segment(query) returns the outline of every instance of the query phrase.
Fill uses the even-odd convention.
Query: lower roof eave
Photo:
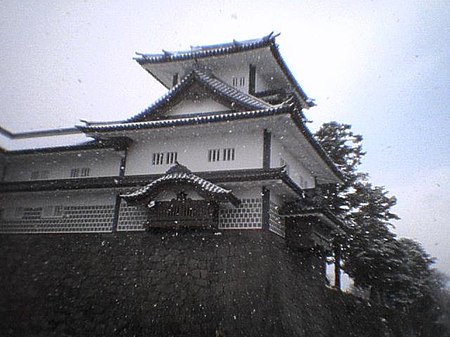
[[[163,174],[151,174],[149,175],[118,176],[100,177],[78,178],[52,180],[0,182],[0,193],[19,192],[62,191],[107,188],[126,188],[139,186],[143,186],[163,176]],[[273,168],[271,169],[247,169],[219,171],[211,171],[193,172],[198,176],[211,182],[220,184],[231,183],[263,181],[281,181],[293,191],[300,194],[301,188],[289,179],[282,168]]]

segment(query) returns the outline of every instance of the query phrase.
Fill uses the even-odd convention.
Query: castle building
[[[322,185],[341,183],[342,175],[306,127],[302,111],[314,106],[287,67],[278,50],[273,34],[260,39],[191,48],[191,50],[158,54],[138,54],[136,61],[152,76],[168,89],[167,93],[142,112],[124,120],[108,122],[85,122],[76,128],[90,140],[70,146],[0,152],[0,233],[64,233],[142,231],[154,228],[200,228],[218,230],[254,230],[270,232],[301,248],[328,247],[331,232],[338,221],[331,213],[313,205],[298,207],[293,211],[284,211],[287,207]]]

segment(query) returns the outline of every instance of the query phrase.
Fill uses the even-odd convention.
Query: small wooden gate
[[[218,220],[218,208],[217,204],[211,201],[186,199],[185,200],[158,201],[149,209],[147,225],[148,228],[184,228],[188,227],[205,228],[213,227],[217,226]]]

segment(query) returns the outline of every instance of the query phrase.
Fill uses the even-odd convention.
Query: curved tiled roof
[[[268,46],[274,42],[275,37],[279,35],[273,35],[273,31],[272,33],[262,38],[243,41],[238,41],[234,40],[233,42],[214,45],[191,47],[191,50],[187,51],[169,52],[163,50],[163,54],[149,54],[137,53],[138,57],[134,59],[141,65],[151,63],[161,63],[173,61],[187,60],[197,58],[201,58],[221,55],[249,50],[260,48]]]
[[[187,75],[176,85],[156,101],[149,107],[137,115],[126,120],[125,122],[133,122],[142,120],[148,117],[152,117],[152,114],[158,109],[166,105],[178,95],[184,91],[188,86],[195,82],[197,82],[208,90],[215,96],[219,97],[226,100],[230,103],[230,106],[240,106],[245,109],[262,109],[272,107],[272,105],[260,99],[238,90],[217,78],[211,74],[206,74],[206,73],[196,69],[191,72]]]
[[[168,170],[166,174],[143,187],[136,190],[130,193],[120,195],[120,197],[128,201],[134,201],[150,195],[158,187],[163,184],[172,183],[186,183],[198,188],[202,191],[206,192],[222,199],[226,199],[235,205],[239,204],[239,200],[233,195],[231,190],[227,190],[204,179],[194,174],[184,166],[177,163]]]
[[[190,51],[171,52],[163,51],[163,54],[148,54],[136,53],[139,55],[134,59],[141,65],[181,61],[225,55],[261,48],[269,47],[271,53],[286,77],[295,90],[296,93],[302,102],[302,108],[308,108],[315,105],[312,99],[309,98],[303,90],[287,66],[282,57],[275,42],[275,39],[279,34],[274,35],[272,31],[272,33],[259,39],[248,40],[244,41],[238,41],[234,40],[234,42],[207,46],[192,47]]]
[[[168,119],[164,119],[138,122],[109,123],[105,124],[88,124],[85,126],[76,126],[82,131],[87,133],[94,132],[104,132],[126,130],[135,130],[188,125],[227,121],[245,119],[263,117],[284,113],[288,113],[293,107],[289,104],[285,104],[269,108],[258,110],[234,112],[229,112],[213,114],[208,114]]]

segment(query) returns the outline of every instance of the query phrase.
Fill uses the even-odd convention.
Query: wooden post
[[[339,243],[335,243],[334,250],[334,255],[335,259],[334,264],[334,273],[335,277],[334,282],[334,287],[339,290],[341,290],[341,248]]]

